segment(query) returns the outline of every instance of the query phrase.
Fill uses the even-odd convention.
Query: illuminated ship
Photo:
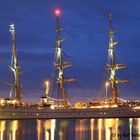
[[[126,67],[124,64],[116,64],[114,55],[115,45],[118,43],[114,41],[114,36],[115,32],[112,27],[112,15],[109,16],[110,25],[109,32],[109,50],[108,48],[109,61],[105,69],[109,71],[109,77],[107,81],[106,80],[106,85],[110,87],[112,95],[111,97],[99,102],[93,102],[92,101],[90,105],[80,104],[80,102],[77,106],[71,105],[68,102],[65,86],[65,83],[75,81],[75,78],[65,79],[64,73],[64,69],[72,66],[72,63],[64,61],[62,55],[63,50],[61,44],[63,40],[61,37],[61,33],[62,29],[60,27],[59,21],[59,17],[61,13],[60,9],[55,9],[55,13],[57,24],[56,28],[57,36],[56,46],[55,59],[55,63],[54,63],[57,75],[55,82],[58,88],[57,95],[57,99],[49,96],[49,83],[50,82],[46,81],[46,96],[41,98],[41,102],[37,105],[24,104],[21,100],[21,86],[19,78],[19,66],[16,51],[16,45],[14,25],[12,24],[10,27],[10,31],[12,35],[13,43],[12,63],[10,67],[14,74],[14,84],[10,84],[6,82],[3,82],[14,88],[14,97],[10,97],[8,100],[4,99],[0,99],[0,119],[48,119],[55,118],[53,119],[62,118],[109,118],[132,117],[140,117],[140,101],[135,100],[133,101],[125,100],[118,98],[118,90],[117,85],[122,82],[128,82],[128,80],[119,80],[116,75],[116,71]]]

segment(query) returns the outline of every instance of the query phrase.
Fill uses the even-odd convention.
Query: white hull
[[[57,119],[62,118],[66,119],[77,118],[123,118],[130,117],[134,118],[136,117],[140,117],[140,109],[136,109],[129,107],[120,107],[116,108],[107,108],[93,109],[89,108],[85,109],[53,109],[45,108],[41,109],[35,108],[26,109],[10,108],[1,108],[0,111],[0,119]]]

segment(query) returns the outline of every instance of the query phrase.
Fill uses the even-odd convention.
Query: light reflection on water
[[[55,120],[57,119],[43,120],[0,120],[0,140],[140,140],[140,118],[134,118],[136,119],[128,118],[123,118],[105,119],[99,118],[101,119],[64,119],[66,120],[62,119]]]

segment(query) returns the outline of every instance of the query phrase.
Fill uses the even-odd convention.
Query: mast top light
[[[54,12],[55,16],[59,17],[61,14],[61,9],[57,8],[54,10]]]

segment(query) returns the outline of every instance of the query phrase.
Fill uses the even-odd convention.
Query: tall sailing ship
[[[55,56],[55,64],[54,62],[56,73],[56,78],[55,82],[57,85],[57,99],[53,97],[50,97],[49,88],[49,83],[50,82],[46,81],[46,96],[42,97],[40,102],[37,106],[33,105],[25,104],[22,101],[22,93],[19,75],[20,75],[19,68],[16,46],[15,30],[14,25],[10,25],[10,30],[12,37],[13,42],[12,61],[11,65],[8,67],[13,71],[14,75],[14,83],[12,84],[3,81],[3,83],[10,85],[13,89],[14,92],[10,98],[4,98],[0,100],[0,119],[21,119],[54,118],[98,118],[133,117],[140,117],[140,101],[131,101],[118,98],[118,84],[128,82],[128,80],[122,80],[118,79],[116,72],[118,70],[127,67],[123,64],[117,64],[115,58],[115,46],[117,43],[114,39],[115,32],[112,27],[112,17],[110,13],[109,20],[109,45],[108,52],[109,60],[106,66],[106,70],[110,73],[107,81],[106,79],[106,84],[110,87],[112,96],[102,101],[98,102],[98,104],[94,104],[94,102],[89,105],[85,106],[80,106],[76,107],[72,105],[69,105],[66,91],[65,84],[69,82],[74,82],[75,78],[65,79],[65,69],[72,66],[71,62],[64,61],[63,57],[63,53],[62,44],[63,40],[61,37],[61,33],[62,29],[60,27],[59,18],[61,14],[60,8],[55,10],[56,22],[56,28],[57,36]]]

